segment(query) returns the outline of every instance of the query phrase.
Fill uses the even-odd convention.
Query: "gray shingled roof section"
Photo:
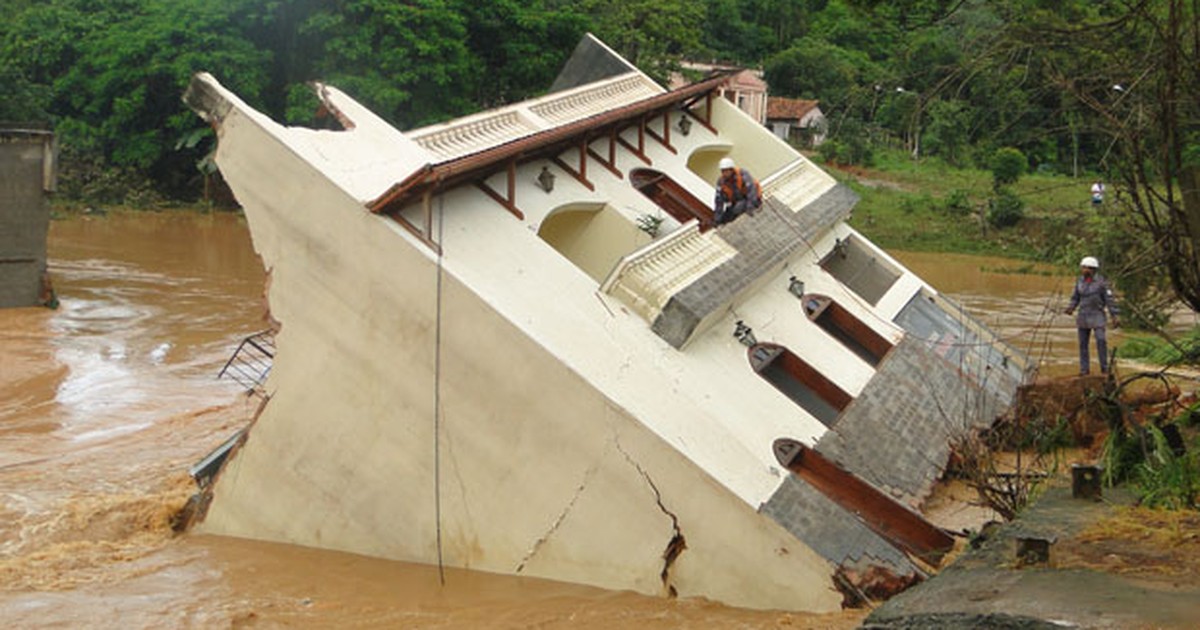
[[[794,474],[790,475],[759,511],[778,523],[808,546],[835,565],[852,567],[881,566],[899,575],[913,574],[918,570],[904,553],[870,529],[856,517]]]
[[[877,367],[877,373],[855,399],[839,416],[833,427],[815,445],[817,451],[897,499],[915,508],[922,503],[946,468],[953,440],[970,429],[989,425],[1011,400],[1011,391],[1002,395],[994,389],[982,389],[936,353],[928,342],[906,334]]]
[[[614,53],[589,33],[582,38],[549,89],[549,94],[584,85],[637,70],[636,68]]]
[[[653,331],[674,347],[681,348],[693,334],[698,324],[710,313],[730,303],[742,291],[753,284],[761,275],[773,272],[777,266],[799,249],[809,247],[814,240],[838,222],[848,218],[859,197],[846,186],[839,183],[798,212],[770,197],[753,215],[747,215],[719,228],[719,235],[738,251],[737,255],[672,296],[652,325]]]

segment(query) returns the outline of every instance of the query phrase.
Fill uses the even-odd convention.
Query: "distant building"
[[[23,125],[7,127],[0,126],[0,307],[33,306],[50,302],[51,296],[46,262],[49,215],[45,196],[56,188],[55,138],[51,131]]]
[[[727,82],[716,91],[717,95],[732,103],[762,125],[767,122],[769,86],[762,77],[762,71],[754,69],[742,69],[735,66],[689,62],[684,62],[682,66],[685,72],[704,75],[719,72],[734,72]],[[668,88],[674,90],[691,83],[682,73],[671,76]]]
[[[769,97],[767,105],[766,123],[779,138],[805,148],[817,147],[824,141],[826,133],[826,122],[817,100],[794,99],[779,97]]]

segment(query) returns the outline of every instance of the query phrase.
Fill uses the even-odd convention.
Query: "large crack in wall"
[[[560,512],[556,519],[542,536],[535,541],[533,545],[515,569],[515,573],[521,573],[525,567],[539,551],[542,546],[559,528],[573,509],[576,503],[582,495],[592,478],[599,468],[604,456],[603,454],[595,464],[587,470],[568,503]]]
[[[654,494],[656,503],[659,509],[671,519],[673,533],[662,554],[663,566],[660,575],[665,593],[671,597],[677,597],[677,591],[672,582],[672,569],[675,562],[687,547],[686,539],[682,533],[677,515],[668,509],[663,502],[661,494],[655,482],[639,463],[632,458],[621,446],[614,435],[613,442],[629,464],[633,466],[646,482]]]

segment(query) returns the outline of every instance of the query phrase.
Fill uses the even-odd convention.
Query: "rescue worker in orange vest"
[[[731,158],[726,157],[720,160],[721,177],[717,180],[714,207],[714,222],[718,225],[731,222],[743,213],[759,208],[762,202],[760,185],[746,169],[738,168]]]

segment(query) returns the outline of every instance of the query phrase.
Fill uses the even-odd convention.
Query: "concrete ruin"
[[[31,125],[11,126],[0,125],[0,308],[51,304],[52,296],[47,268],[47,240],[50,216],[46,201],[47,195],[56,189],[56,148],[54,133]]]
[[[207,74],[196,75],[184,99],[217,130],[216,162],[242,205],[267,272],[270,315],[280,324],[261,411],[209,488],[211,504],[199,530],[505,574],[526,575],[669,596],[701,596],[740,607],[835,611],[849,595],[910,584],[937,565],[950,537],[920,517],[920,507],[943,472],[955,437],[992,423],[1025,378],[1026,360],[846,223],[857,196],[716,93],[729,77],[723,73],[669,92],[589,35],[546,96],[403,133],[330,85],[315,86],[324,107],[341,123],[338,131],[283,127],[251,108]],[[764,207],[729,224],[714,227],[711,204],[719,160],[729,156],[762,180]]]

